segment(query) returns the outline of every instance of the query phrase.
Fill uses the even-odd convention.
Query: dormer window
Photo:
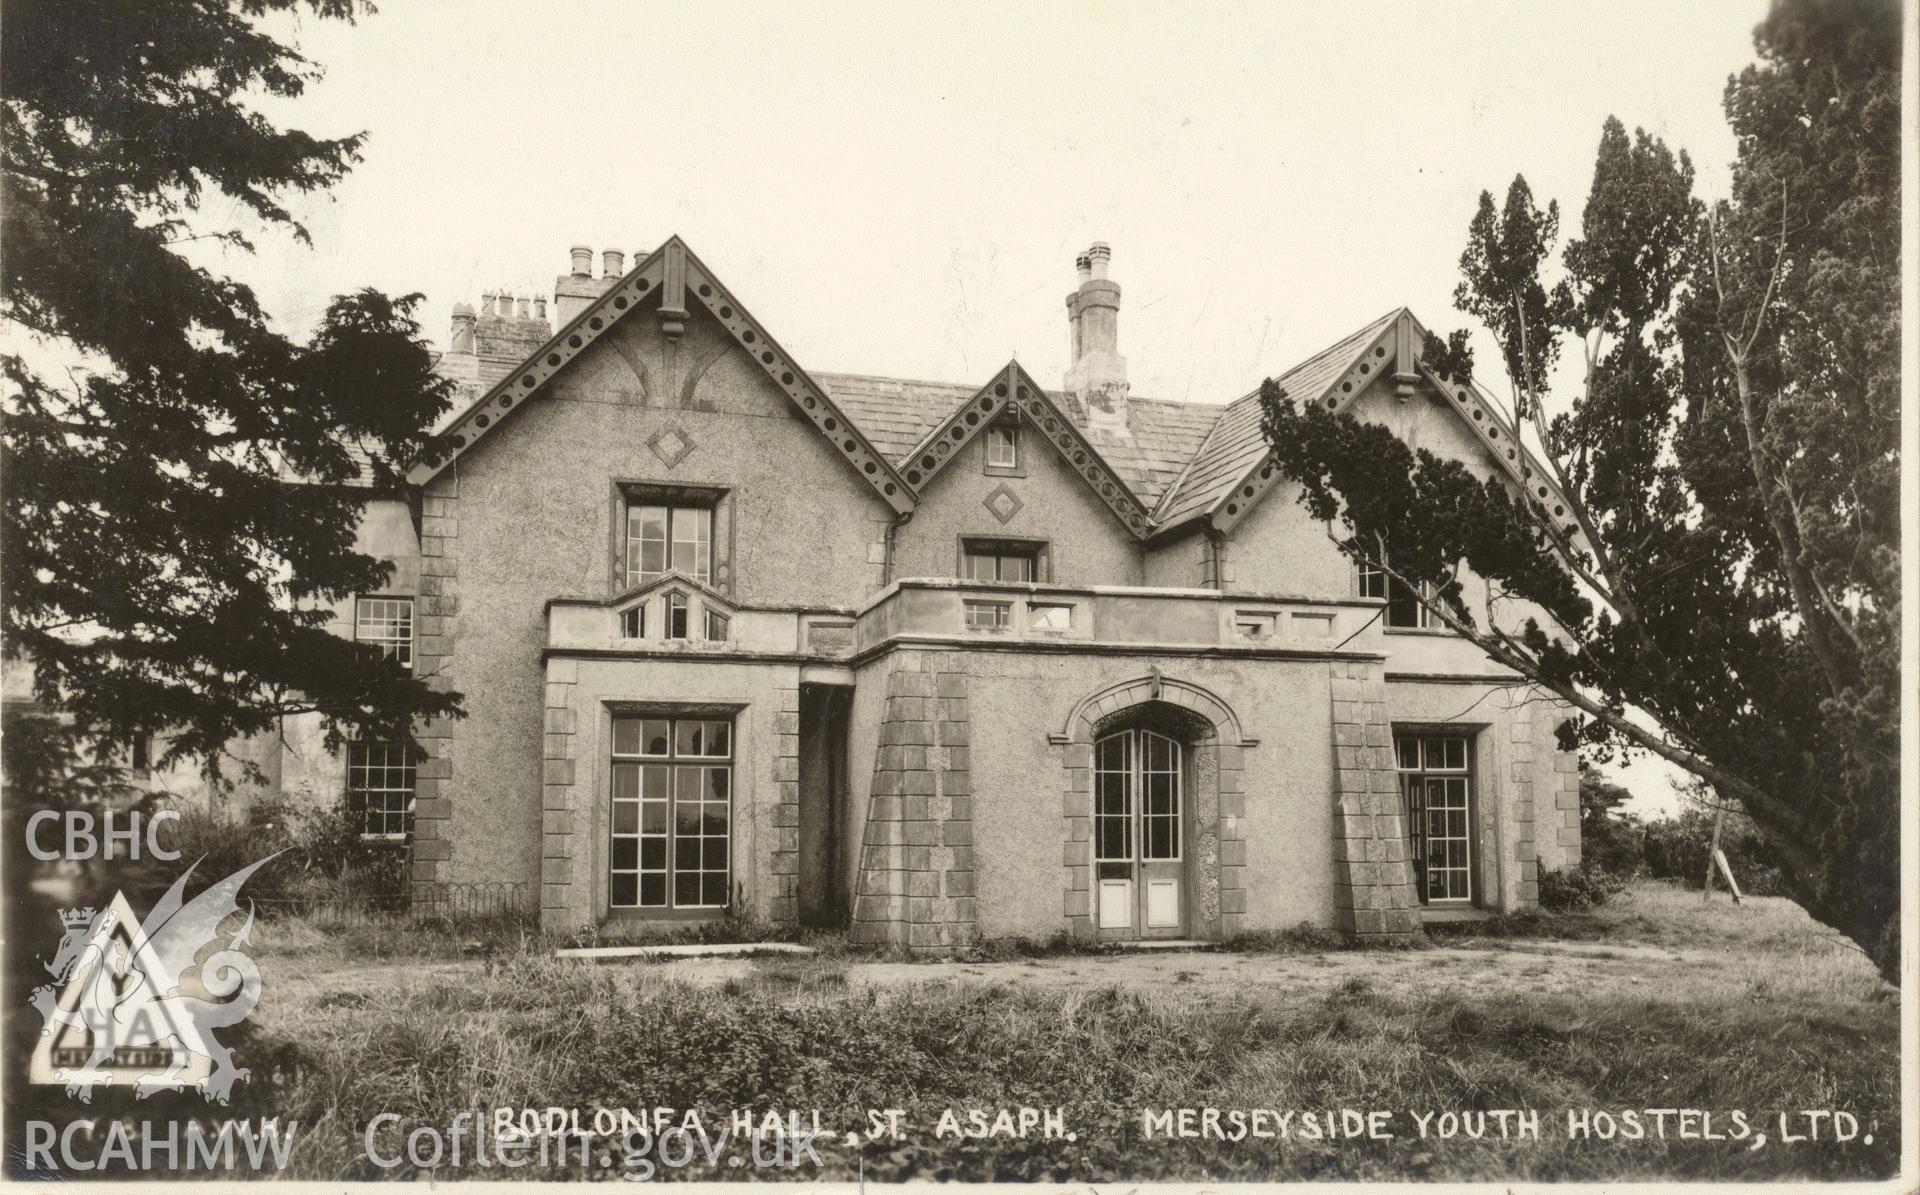
[[[648,584],[672,569],[703,583],[711,583],[713,506],[634,500],[627,507],[626,578],[627,587]]]
[[[731,617],[709,606],[705,611],[705,639],[715,642],[724,642],[728,639]]]
[[[1019,466],[1018,453],[1018,428],[1015,424],[1003,423],[990,426],[985,431],[985,459],[988,470],[1017,470]]]
[[[686,640],[689,636],[689,607],[687,595],[676,591],[668,593],[665,597],[665,638],[672,640]]]
[[[630,639],[639,639],[645,637],[645,607],[644,602],[622,613],[621,618],[622,637]]]

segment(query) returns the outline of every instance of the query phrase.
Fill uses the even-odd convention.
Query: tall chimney
[[[1080,401],[1092,426],[1129,438],[1127,362],[1117,353],[1117,316],[1122,288],[1106,277],[1112,251],[1104,242],[1097,242],[1075,260],[1080,285],[1066,300],[1070,323],[1072,362],[1065,376],[1064,389]]]

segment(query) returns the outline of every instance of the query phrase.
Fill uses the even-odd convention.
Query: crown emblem
[[[91,924],[96,911],[94,907],[89,906],[82,908],[71,908],[60,911],[60,918],[64,926],[70,929],[75,928],[84,928]]]

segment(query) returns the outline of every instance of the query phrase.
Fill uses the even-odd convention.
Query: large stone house
[[[857,938],[935,950],[1006,935],[1214,939],[1312,921],[1360,935],[1407,934],[1429,919],[1486,915],[1535,903],[1538,869],[1573,864],[1580,852],[1575,764],[1552,734],[1566,714],[1347,561],[1267,461],[1255,395],[1224,404],[1173,403],[1130,395],[1105,245],[1083,254],[1067,305],[1073,365],[1054,389],[1013,363],[961,384],[809,372],[677,238],[632,264],[577,248],[553,303],[489,295],[482,311],[459,306],[443,367],[463,385],[442,460],[413,469],[409,499],[372,505],[362,544],[396,561],[393,585],[343,610],[340,632],[378,641],[465,696],[468,719],[422,727],[423,759],[379,743],[275,766],[284,783],[348,789],[370,833],[409,845],[415,883],[523,882],[549,928],[621,930],[715,916],[849,926]],[[1283,375],[1290,394],[1386,424],[1408,440],[1560,504],[1485,394],[1436,379],[1418,360],[1423,329],[1404,308],[1372,320]]]

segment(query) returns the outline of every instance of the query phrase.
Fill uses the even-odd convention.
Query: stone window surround
[[[1116,715],[1160,703],[1196,715],[1211,731],[1186,742],[1190,778],[1213,772],[1215,781],[1190,784],[1187,796],[1191,826],[1210,798],[1216,802],[1218,937],[1228,940],[1244,929],[1246,920],[1243,751],[1259,744],[1242,733],[1238,717],[1224,701],[1201,685],[1162,676],[1157,667],[1144,676],[1112,684],[1083,699],[1068,715],[1063,730],[1048,737],[1062,749],[1066,780],[1063,790],[1063,913],[1074,937],[1091,941],[1095,932],[1091,908],[1093,759],[1094,742],[1104,724],[1112,724]],[[1189,867],[1197,866],[1203,849],[1198,833],[1187,854]],[[1205,899],[1194,899],[1188,915],[1190,927],[1206,909]]]

